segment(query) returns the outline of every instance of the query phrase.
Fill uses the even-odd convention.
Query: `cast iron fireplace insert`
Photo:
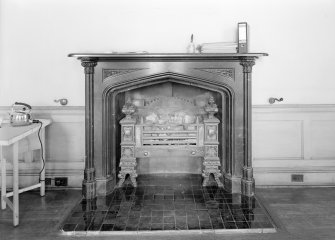
[[[83,187],[83,195],[86,200],[111,193],[115,187],[121,187],[123,182],[128,175],[135,187],[137,174],[175,173],[202,174],[204,187],[209,177],[213,176],[217,184],[230,193],[240,193],[246,196],[253,196],[255,185],[253,176],[251,150],[251,74],[255,59],[268,54],[262,53],[228,54],[69,54],[70,57],[76,57],[80,60],[85,72],[85,164]]]

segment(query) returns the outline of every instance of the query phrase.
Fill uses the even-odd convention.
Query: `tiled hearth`
[[[213,180],[213,186],[202,187],[202,179],[201,175],[190,174],[186,175],[141,175],[137,178],[139,187],[135,188],[129,182],[125,182],[124,187],[115,189],[111,194],[105,197],[98,197],[95,203],[89,203],[84,200],[78,203],[61,227],[63,232],[67,234],[87,234],[92,233],[96,234],[128,232],[149,232],[172,231],[176,233],[183,231],[183,233],[198,231],[209,230],[233,232],[274,232],[275,228],[270,218],[265,210],[261,205],[257,198],[241,198],[241,195],[233,195],[228,193],[221,188],[217,187]]]

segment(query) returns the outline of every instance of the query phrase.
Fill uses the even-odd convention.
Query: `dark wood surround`
[[[221,163],[222,182],[225,189],[233,193],[241,193],[247,196],[253,196],[255,185],[253,175],[251,149],[251,78],[252,68],[256,59],[267,54],[261,53],[250,53],[246,54],[70,54],[69,56],[78,58],[85,70],[85,83],[86,89],[85,98],[85,127],[86,138],[85,153],[85,165],[83,187],[83,196],[87,199],[92,199],[99,195],[105,195],[112,191],[117,183],[118,166],[120,155],[119,145],[120,131],[119,121],[125,116],[120,114],[120,109],[125,104],[125,99],[118,97],[127,91],[142,87],[169,82],[173,83],[193,86],[211,91],[220,96],[219,111],[216,115],[221,121],[219,138],[219,155]]]

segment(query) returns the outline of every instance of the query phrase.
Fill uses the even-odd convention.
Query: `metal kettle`
[[[17,102],[15,102],[12,106],[11,112],[10,115],[10,124],[13,126],[23,126],[30,125],[32,121],[31,120],[31,116],[30,114],[31,110],[31,106],[25,103]]]

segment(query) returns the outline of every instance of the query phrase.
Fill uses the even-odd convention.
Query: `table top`
[[[3,123],[1,124],[0,133],[0,146],[7,146],[12,144],[18,141],[35,132],[37,132],[40,127],[40,123],[33,123],[29,125],[25,126],[18,126],[14,127],[12,126],[8,123]],[[43,128],[50,124],[52,120],[46,119],[39,119],[42,123],[42,128]]]

